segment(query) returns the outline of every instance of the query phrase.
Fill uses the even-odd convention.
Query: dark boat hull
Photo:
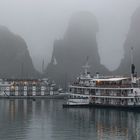
[[[98,104],[83,104],[75,105],[63,104],[63,108],[94,108],[92,107],[97,108],[106,108],[113,109],[128,110],[135,110],[140,111],[140,105],[135,105],[131,106],[125,105],[112,105]]]

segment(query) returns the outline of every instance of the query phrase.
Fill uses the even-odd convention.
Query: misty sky
[[[136,8],[140,6],[140,0],[0,0],[0,24],[6,26],[13,32],[22,36],[25,40],[28,46],[31,56],[33,59],[34,64],[37,69],[41,68],[43,58],[46,62],[46,65],[50,61],[52,49],[53,49],[53,42],[55,39],[59,39],[63,38],[63,36],[66,30],[71,16],[75,13],[81,11],[89,11],[93,13],[97,18],[99,25],[99,32],[97,36],[98,45],[99,49],[99,52],[101,56],[101,63],[105,64],[109,69],[114,69],[120,64],[120,60],[123,56],[123,44],[126,38],[127,33],[129,28],[131,15],[133,14]]]

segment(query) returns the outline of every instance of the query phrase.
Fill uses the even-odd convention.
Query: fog
[[[107,67],[112,70],[118,67],[120,61],[123,56],[123,45],[126,38],[127,32],[128,32],[132,14],[133,14],[136,8],[140,6],[140,0],[0,0],[0,25],[3,25],[7,27],[13,32],[23,37],[27,44],[32,58],[35,66],[40,71],[43,59],[44,58],[46,66],[50,60],[53,47],[53,43],[55,39],[62,39],[66,30],[70,19],[73,14],[80,11],[89,11],[94,14],[97,18],[99,26],[99,31],[97,37],[99,52],[101,59],[101,63]]]

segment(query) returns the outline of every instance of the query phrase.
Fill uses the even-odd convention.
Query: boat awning
[[[111,82],[115,81],[113,82],[125,80],[130,78],[127,77],[122,77],[118,78],[102,78],[104,79],[96,78],[98,79],[95,78],[90,81],[96,81],[94,82],[98,81],[107,82]]]

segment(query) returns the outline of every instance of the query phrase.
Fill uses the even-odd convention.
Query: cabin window
[[[93,94],[95,94],[95,89],[91,89],[91,94],[95,95]]]

